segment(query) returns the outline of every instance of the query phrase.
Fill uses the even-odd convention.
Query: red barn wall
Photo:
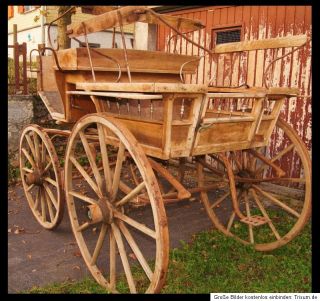
[[[189,37],[206,47],[211,47],[211,38],[212,29],[218,27],[227,27],[237,25],[242,25],[242,40],[249,40],[281,37],[289,35],[307,34],[311,38],[311,6],[204,6],[199,8],[175,11],[167,14],[200,20],[206,27],[200,31],[189,33]],[[275,64],[275,70],[272,85],[279,87],[300,87],[301,96],[293,98],[287,101],[282,110],[280,116],[286,120],[296,130],[310,151],[311,147],[311,47],[310,42],[307,46],[297,51]],[[253,65],[247,66],[247,70],[231,78],[215,78],[214,84],[218,85],[230,82],[233,87],[246,81],[251,86],[262,86],[262,70],[271,59],[291,51],[282,49],[277,51],[269,50],[256,52]],[[212,77],[217,70],[206,57],[205,63],[203,59],[199,63],[198,73],[187,79],[192,83],[202,83]],[[158,29],[158,49],[173,52],[173,38],[167,46],[169,38],[173,34],[169,28],[160,25]],[[177,49],[180,54],[203,55],[204,51],[184,40],[181,43],[178,39]],[[273,142],[275,149],[281,145],[281,137],[275,137]],[[295,163],[291,161],[291,168],[294,168]]]

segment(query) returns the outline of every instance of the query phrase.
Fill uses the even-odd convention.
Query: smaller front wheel
[[[58,157],[49,136],[44,132],[40,126],[36,125],[30,125],[25,127],[21,135],[20,142],[20,168],[21,178],[25,194],[32,212],[38,222],[45,228],[51,230],[57,227],[60,223],[62,219],[64,210],[64,195],[62,189],[61,175]]]

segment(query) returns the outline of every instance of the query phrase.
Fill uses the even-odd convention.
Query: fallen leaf
[[[21,243],[26,244],[26,241],[24,240],[21,241],[23,242]]]
[[[32,259],[32,255],[30,254],[27,255],[27,256],[30,261]]]
[[[129,256],[131,258],[134,260],[138,260],[137,259],[134,253],[130,253]]]
[[[80,266],[77,265],[72,267],[73,270],[76,269],[80,270]]]
[[[239,264],[238,267],[239,270],[242,271],[246,269],[246,265],[244,264]]]
[[[24,228],[17,228],[14,232],[14,234],[19,234],[25,232]]]
[[[32,272],[36,272],[38,270],[34,269],[33,268]]]
[[[81,257],[81,253],[78,251],[74,252],[73,255],[77,257]]]

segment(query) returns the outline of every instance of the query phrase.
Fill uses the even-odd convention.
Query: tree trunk
[[[62,18],[58,20],[58,43],[60,51],[62,49],[70,48],[71,44],[71,39],[66,35],[67,29],[67,24],[68,26],[71,22],[71,13],[67,13],[67,14],[62,17]],[[58,15],[60,16],[70,8],[70,6],[59,6],[58,9]]]

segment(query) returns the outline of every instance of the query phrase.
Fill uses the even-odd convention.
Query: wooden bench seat
[[[134,92],[157,93],[207,93],[207,86],[200,84],[193,84],[171,83],[118,83],[102,82],[96,83],[80,82],[76,84],[76,90],[101,91],[126,92]]]
[[[183,73],[195,73],[199,63],[196,56],[180,55],[167,53],[156,51],[149,51],[128,49],[127,51],[129,64],[131,72],[154,73],[158,73],[179,74],[180,72],[181,65],[189,61],[193,61],[183,67]],[[98,48],[90,51],[92,59],[93,66],[96,71],[118,71],[118,67],[116,63],[103,55],[109,56],[118,62],[123,72],[126,72],[126,67],[123,49],[114,49]],[[91,71],[87,48],[71,48],[57,51],[58,63],[63,70],[76,71],[80,70],[85,71]],[[53,66],[57,70],[57,66]]]

